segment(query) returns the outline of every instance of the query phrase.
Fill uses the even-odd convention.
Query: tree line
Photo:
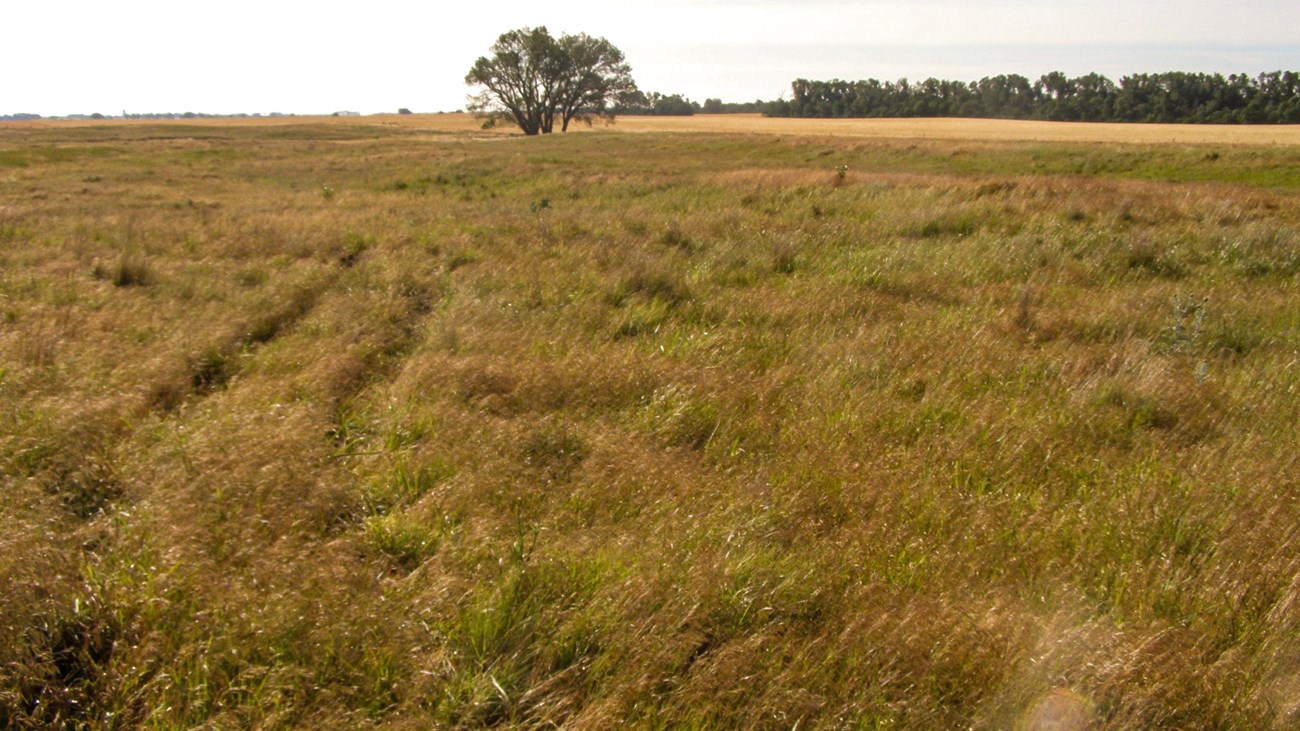
[[[750,102],[724,102],[719,98],[708,98],[702,103],[694,101],[680,94],[665,95],[655,92],[644,94],[639,92],[617,107],[618,114],[637,116],[690,116],[698,113],[711,114],[763,113],[768,111],[773,102],[758,100]]]
[[[956,117],[1108,122],[1262,124],[1300,123],[1300,72],[1278,71],[1253,76],[1174,72],[1123,76],[1118,83],[1095,73],[1071,79],[1059,71],[1047,74],[1034,81],[1019,75],[1000,75],[969,83],[931,78],[920,82],[867,80],[793,81],[791,99],[767,102],[761,111],[768,116],[817,117]]]

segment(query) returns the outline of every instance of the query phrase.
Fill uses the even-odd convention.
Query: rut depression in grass
[[[859,137],[653,131],[518,137],[350,121],[346,124],[18,126],[0,128],[0,566],[0,726],[8,728],[914,728],[1040,728],[1064,717],[1080,728],[1284,729],[1300,721],[1300,376],[1299,147],[1203,140],[1178,144]]]

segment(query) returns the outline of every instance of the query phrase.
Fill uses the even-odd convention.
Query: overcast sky
[[[924,0],[920,2],[827,0],[678,0],[630,5],[562,0],[494,0],[440,4],[424,0],[370,0],[364,3],[329,0],[223,0],[211,3],[170,0],[0,0],[0,114],[28,112],[46,115],[164,111],[326,113],[337,111],[454,110],[465,105],[464,74],[503,30],[545,24],[553,33],[580,32],[606,37],[625,52],[641,89],[736,101],[780,97],[794,78],[973,79],[999,73],[1019,73],[1033,78],[1055,69],[1074,75],[1097,71],[1115,78],[1128,73],[1172,70],[1254,74],[1275,69],[1300,70],[1300,0]]]

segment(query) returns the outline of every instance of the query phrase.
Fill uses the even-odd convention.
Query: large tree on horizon
[[[485,117],[489,125],[505,120],[515,124],[527,135],[550,134],[558,117],[562,132],[575,120],[589,123],[598,116],[612,121],[614,104],[637,91],[630,69],[621,51],[604,38],[594,38],[585,34],[563,35],[557,40],[543,27],[512,30],[501,35],[491,48],[492,56],[477,59],[464,80],[469,85],[480,89],[470,96],[469,109]]]

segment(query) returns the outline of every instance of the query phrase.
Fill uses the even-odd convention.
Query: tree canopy
[[[557,119],[563,132],[575,121],[590,123],[596,118],[613,119],[615,106],[638,91],[623,53],[606,39],[582,34],[553,37],[545,27],[515,29],[501,35],[491,48],[492,55],[478,58],[465,78],[467,84],[480,90],[470,96],[469,109],[486,117],[489,124],[505,121],[515,124],[527,135],[552,133]]]
[[[971,83],[930,78],[920,82],[883,82],[873,79],[861,81],[813,81],[802,79],[793,82],[791,99],[771,103],[763,110],[770,116],[823,117],[973,117],[1079,121],[1197,123],[1300,123],[1300,73],[1277,71],[1251,78],[1243,74],[1228,75],[1178,72],[1126,75],[1116,83],[1096,73],[1071,79],[1061,72],[1051,72],[1034,81],[1016,74],[987,77]]]

